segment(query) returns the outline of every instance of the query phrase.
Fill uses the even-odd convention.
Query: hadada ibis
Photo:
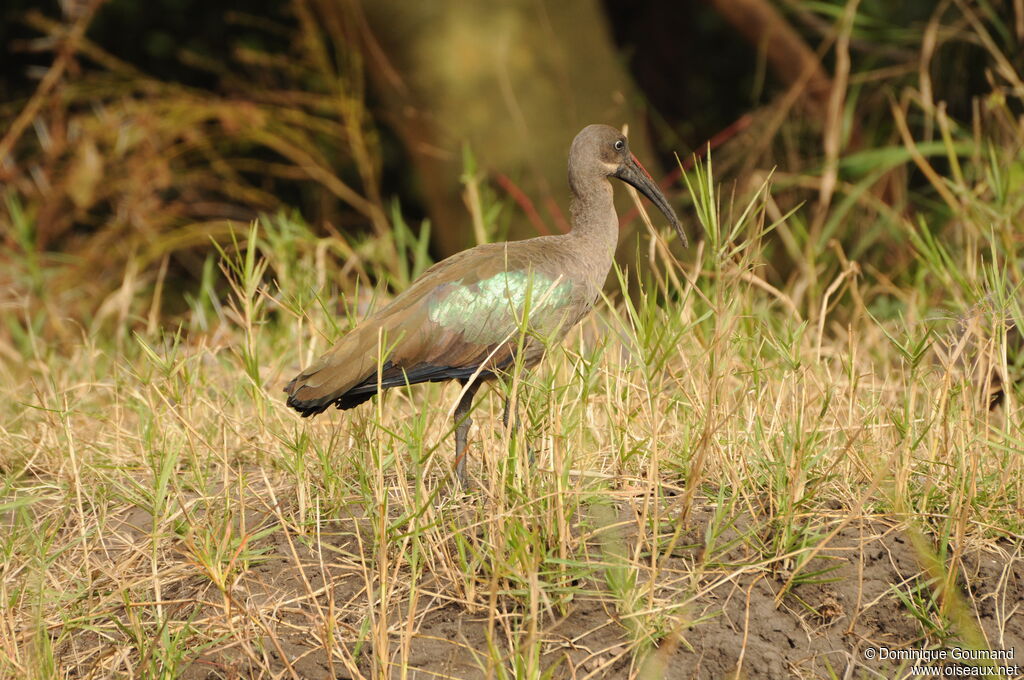
[[[465,452],[472,400],[482,382],[497,377],[513,365],[520,350],[525,367],[535,365],[544,353],[544,338],[559,340],[591,310],[610,270],[617,243],[619,225],[609,178],[614,177],[634,186],[664,213],[685,246],[687,239],[676,216],[658,187],[630,150],[625,135],[606,125],[589,125],[576,136],[569,151],[568,176],[572,196],[571,229],[567,234],[475,246],[433,265],[391,303],[359,324],[313,364],[287,383],[287,404],[306,417],[321,413],[332,405],[344,410],[356,407],[382,389],[414,383],[455,380],[464,387],[454,414],[456,426],[455,468],[460,482],[465,482]],[[531,332],[520,336],[524,320]]]

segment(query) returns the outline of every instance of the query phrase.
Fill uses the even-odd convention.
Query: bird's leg
[[[502,417],[503,425],[507,430],[509,426],[510,414],[514,407],[515,414],[515,418],[511,434],[513,438],[518,431],[520,423],[518,412],[517,402],[513,408],[513,397],[506,396],[504,402],[503,416]]]
[[[502,419],[505,429],[509,430],[510,412],[513,414],[511,430],[509,433],[510,440],[516,437],[520,429],[521,423],[518,408],[518,400],[506,395],[505,399]],[[535,455],[532,447],[527,442],[527,450],[529,462],[532,467],[535,463]]]
[[[466,486],[465,459],[468,433],[472,420],[469,416],[474,396],[480,385],[479,381],[474,381],[465,391],[454,412],[454,420],[456,424],[455,436],[456,440],[455,471],[460,484],[464,487]],[[459,384],[464,387],[468,381],[459,379]]]

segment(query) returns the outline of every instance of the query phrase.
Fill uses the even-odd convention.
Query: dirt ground
[[[637,667],[624,626],[596,580],[583,590],[594,595],[576,597],[562,614],[547,617],[538,633],[542,641],[540,666],[556,678],[662,677],[667,679],[758,678],[911,678],[910,662],[866,658],[866,650],[935,648],[938,632],[925,639],[922,625],[893,593],[894,585],[906,592],[923,578],[922,566],[904,527],[880,519],[851,522],[831,539],[808,569],[831,568],[822,582],[800,584],[778,601],[776,597],[789,575],[786,571],[756,568],[725,570],[735,577],[705,574],[700,585],[719,583],[698,597],[687,611],[690,623],[662,640],[645,668]],[[256,646],[265,651],[259,660],[232,642],[229,623],[221,638],[188,663],[182,676],[190,680],[266,677],[267,659],[275,677],[348,678],[354,674],[337,660],[327,659],[321,633],[311,623],[329,607],[338,623],[336,643],[352,648],[367,607],[365,575],[347,560],[329,561],[276,531],[267,541],[266,559],[242,574],[235,586],[236,606],[257,612],[270,634]],[[962,613],[985,637],[974,644],[992,650],[1013,650],[1014,658],[998,665],[1024,664],[1024,556],[1019,545],[995,542],[982,550],[964,550],[959,588]],[[428,576],[421,584],[420,613],[407,650],[407,678],[488,678],[482,650],[486,649],[488,624],[486,595],[469,607],[434,589]],[[168,600],[217,602],[218,593],[201,577],[183,577],[164,595]],[[677,550],[664,569],[667,578],[690,572],[699,548],[692,546]],[[359,549],[351,532],[337,535],[321,534],[321,540],[332,545],[331,554],[354,555]],[[711,511],[697,510],[685,541],[702,535]],[[369,676],[372,639],[363,643],[356,657],[359,671]],[[962,632],[953,630],[946,646],[964,645]],[[749,565],[737,551],[735,566]],[[401,615],[391,630],[405,625]],[[400,661],[397,643],[391,657]]]
[[[714,513],[710,506],[696,505],[687,531],[663,570],[666,585],[658,598],[682,597],[679,582],[689,580],[696,596],[685,610],[684,624],[658,641],[645,666],[638,666],[626,623],[620,619],[602,581],[585,584],[564,610],[543,618],[537,634],[541,644],[540,668],[551,678],[781,679],[788,678],[911,678],[910,662],[866,658],[867,650],[935,648],[942,634],[935,630],[926,638],[923,625],[894,593],[894,587],[907,593],[928,578],[905,526],[880,518],[849,521],[803,571],[830,569],[815,583],[804,583],[777,597],[791,572],[761,567],[738,546],[723,555],[728,567],[693,577],[700,538]],[[259,543],[264,557],[243,571],[233,586],[230,605],[186,557],[168,566],[164,596],[173,619],[188,620],[208,646],[186,659],[181,677],[191,680],[262,677],[338,679],[372,675],[373,636],[361,628],[369,608],[367,570],[358,566],[359,538],[350,529],[320,534],[321,548],[276,529]],[[393,637],[407,636],[407,673],[392,672],[392,678],[486,678],[485,654],[488,636],[487,593],[482,594],[468,607],[428,574],[421,582],[415,631],[407,631],[407,617],[399,610],[389,629]],[[966,627],[982,633],[973,646],[1012,651],[1012,658],[999,666],[1024,665],[1024,552],[1019,545],[993,539],[982,549],[964,549],[956,603]],[[117,642],[84,629],[56,654],[62,667],[75,670],[69,677],[92,677]],[[110,552],[112,562],[137,551],[148,516],[137,509],[120,518],[126,553]],[[326,653],[324,620],[336,621],[334,643],[350,651],[357,673]],[[971,633],[952,626],[945,646],[966,645]],[[523,613],[516,602],[501,602],[504,614],[514,618]],[[249,526],[274,522],[267,512],[247,519]],[[396,666],[401,659],[400,643],[393,642],[389,654]],[[627,516],[636,510],[626,502],[617,509]],[[491,636],[508,651],[508,637]]]

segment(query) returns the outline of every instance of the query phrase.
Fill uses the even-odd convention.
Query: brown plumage
[[[680,223],[657,186],[630,152],[625,137],[612,127],[591,124],[576,136],[569,153],[569,182],[572,193],[572,229],[568,234],[477,246],[435,264],[385,308],[368,318],[286,386],[287,404],[308,418],[332,406],[349,409],[371,398],[378,389],[430,381],[457,380],[464,385],[471,380],[456,410],[456,471],[464,480],[464,453],[472,399],[481,382],[500,373],[514,362],[524,318],[530,331],[523,342],[524,364],[529,367],[541,359],[545,339],[558,340],[591,309],[610,269],[617,241],[618,223],[609,176],[631,183],[660,208],[686,243]],[[384,369],[377,375],[379,359]]]

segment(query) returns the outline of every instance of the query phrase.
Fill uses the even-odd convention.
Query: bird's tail
[[[321,413],[332,405],[336,405],[341,410],[351,408],[369,399],[376,391],[375,387],[379,350],[379,327],[373,323],[355,328],[312,365],[293,378],[283,390],[288,394],[287,405],[307,417]]]

